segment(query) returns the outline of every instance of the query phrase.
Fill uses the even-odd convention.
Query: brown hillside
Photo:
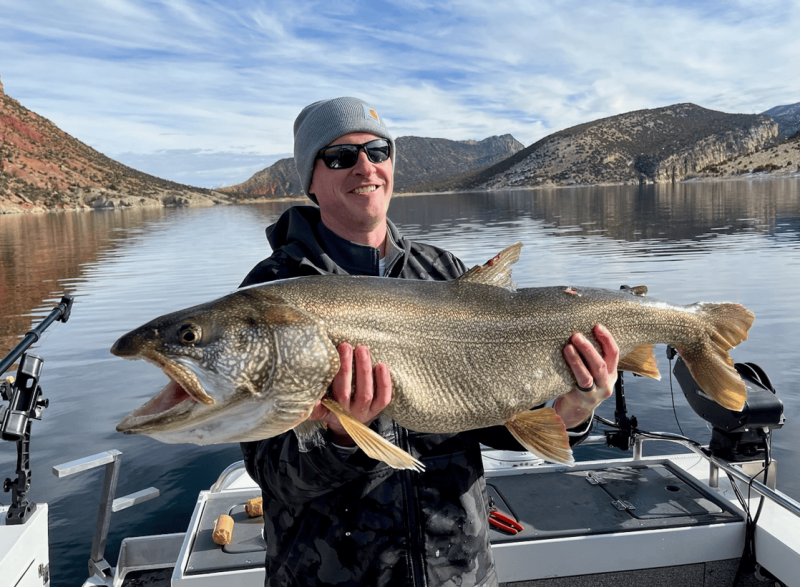
[[[151,176],[123,165],[107,157],[64,132],[48,120],[29,110],[5,93],[0,81],[0,213],[30,210],[105,207],[137,205],[179,205],[199,198],[213,200],[212,191],[186,186]]]

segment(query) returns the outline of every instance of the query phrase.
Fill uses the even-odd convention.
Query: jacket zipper
[[[413,475],[419,474],[408,470],[398,471],[402,475],[403,485],[403,491],[408,521],[409,559],[411,570],[412,586],[426,587],[427,583],[424,568],[423,555],[420,554],[424,547],[417,505],[415,485]],[[399,443],[404,450],[409,451],[410,445],[408,438],[408,432],[395,423],[395,433],[400,441]]]

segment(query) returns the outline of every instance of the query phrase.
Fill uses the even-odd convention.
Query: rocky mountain
[[[800,173],[800,133],[796,133],[785,140],[780,140],[752,153],[743,153],[732,157],[720,163],[711,165],[705,168],[698,174],[698,178],[710,177],[715,178],[727,178],[739,176],[748,176],[768,174],[774,177]]]
[[[760,115],[728,114],[688,104],[631,112],[582,124],[552,134],[525,148],[512,135],[494,136],[477,142],[408,136],[397,138],[395,192],[412,192],[674,182],[689,178],[721,178],[753,173],[780,175],[800,172],[800,103],[776,107]],[[62,209],[82,209],[142,206],[207,205],[302,195],[292,157],[281,159],[241,184],[212,191],[178,184],[139,172],[110,159],[71,136],[7,95],[0,81],[0,213]]]
[[[145,174],[114,161],[64,132],[48,120],[29,110],[6,94],[0,80],[0,213],[57,209],[102,208],[125,206],[148,206],[213,204],[229,201],[228,197],[208,190],[182,185]]]
[[[425,138],[410,136],[397,138],[397,157],[395,173],[395,192],[413,192],[424,191],[429,185],[466,172],[479,171],[499,162],[522,150],[525,147],[510,134],[494,136],[478,141],[455,141],[437,138]]]
[[[800,132],[800,103],[789,105],[777,106],[762,113],[762,114],[770,116],[777,122],[779,134],[790,137]]]
[[[524,146],[510,134],[493,136],[480,141],[456,141],[438,138],[426,138],[410,136],[396,138],[397,157],[395,171],[395,193],[423,191],[433,183],[441,182],[465,172],[484,169],[522,150]],[[273,197],[303,195],[293,158],[286,158],[278,161],[271,166],[255,174],[245,182],[231,187],[218,188],[223,192],[251,197]]]
[[[703,169],[742,154],[752,153],[763,148],[777,137],[777,125],[770,117],[762,115],[729,114],[706,109],[692,104],[677,104],[669,107],[636,111],[582,124],[551,134],[494,166],[479,172],[472,172],[432,187],[437,190],[496,189],[523,187],[657,183],[678,181],[693,176]]]
[[[216,188],[220,191],[229,194],[239,194],[246,198],[274,198],[298,196],[302,196],[303,194],[293,157],[278,160],[272,165],[256,173],[250,178],[244,182],[233,186]]]

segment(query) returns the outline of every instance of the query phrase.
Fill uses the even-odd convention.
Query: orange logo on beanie
[[[365,118],[371,118],[379,124],[383,125],[383,124],[377,112],[366,104],[362,104],[364,112]]]

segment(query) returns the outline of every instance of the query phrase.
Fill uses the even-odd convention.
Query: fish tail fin
[[[405,451],[396,446],[354,418],[337,402],[329,398],[325,398],[320,401],[328,409],[335,414],[346,431],[364,453],[375,460],[379,460],[396,469],[409,469],[421,472],[425,469],[424,465]]]
[[[505,425],[514,437],[529,451],[535,455],[547,461],[568,465],[574,465],[574,461],[568,435],[563,421],[553,408],[541,408],[536,410],[521,412],[512,417]]]
[[[661,376],[658,368],[654,350],[656,345],[650,344],[644,344],[636,347],[629,353],[619,359],[618,366],[618,370],[623,371],[628,371],[640,375],[660,380]]]
[[[754,314],[739,304],[727,303],[722,304],[702,303],[693,306],[699,316],[705,319],[709,326],[706,338],[698,343],[678,350],[700,388],[719,404],[729,410],[742,411],[746,398],[746,388],[734,366],[734,362],[727,352],[747,338],[749,329],[754,321]]]

